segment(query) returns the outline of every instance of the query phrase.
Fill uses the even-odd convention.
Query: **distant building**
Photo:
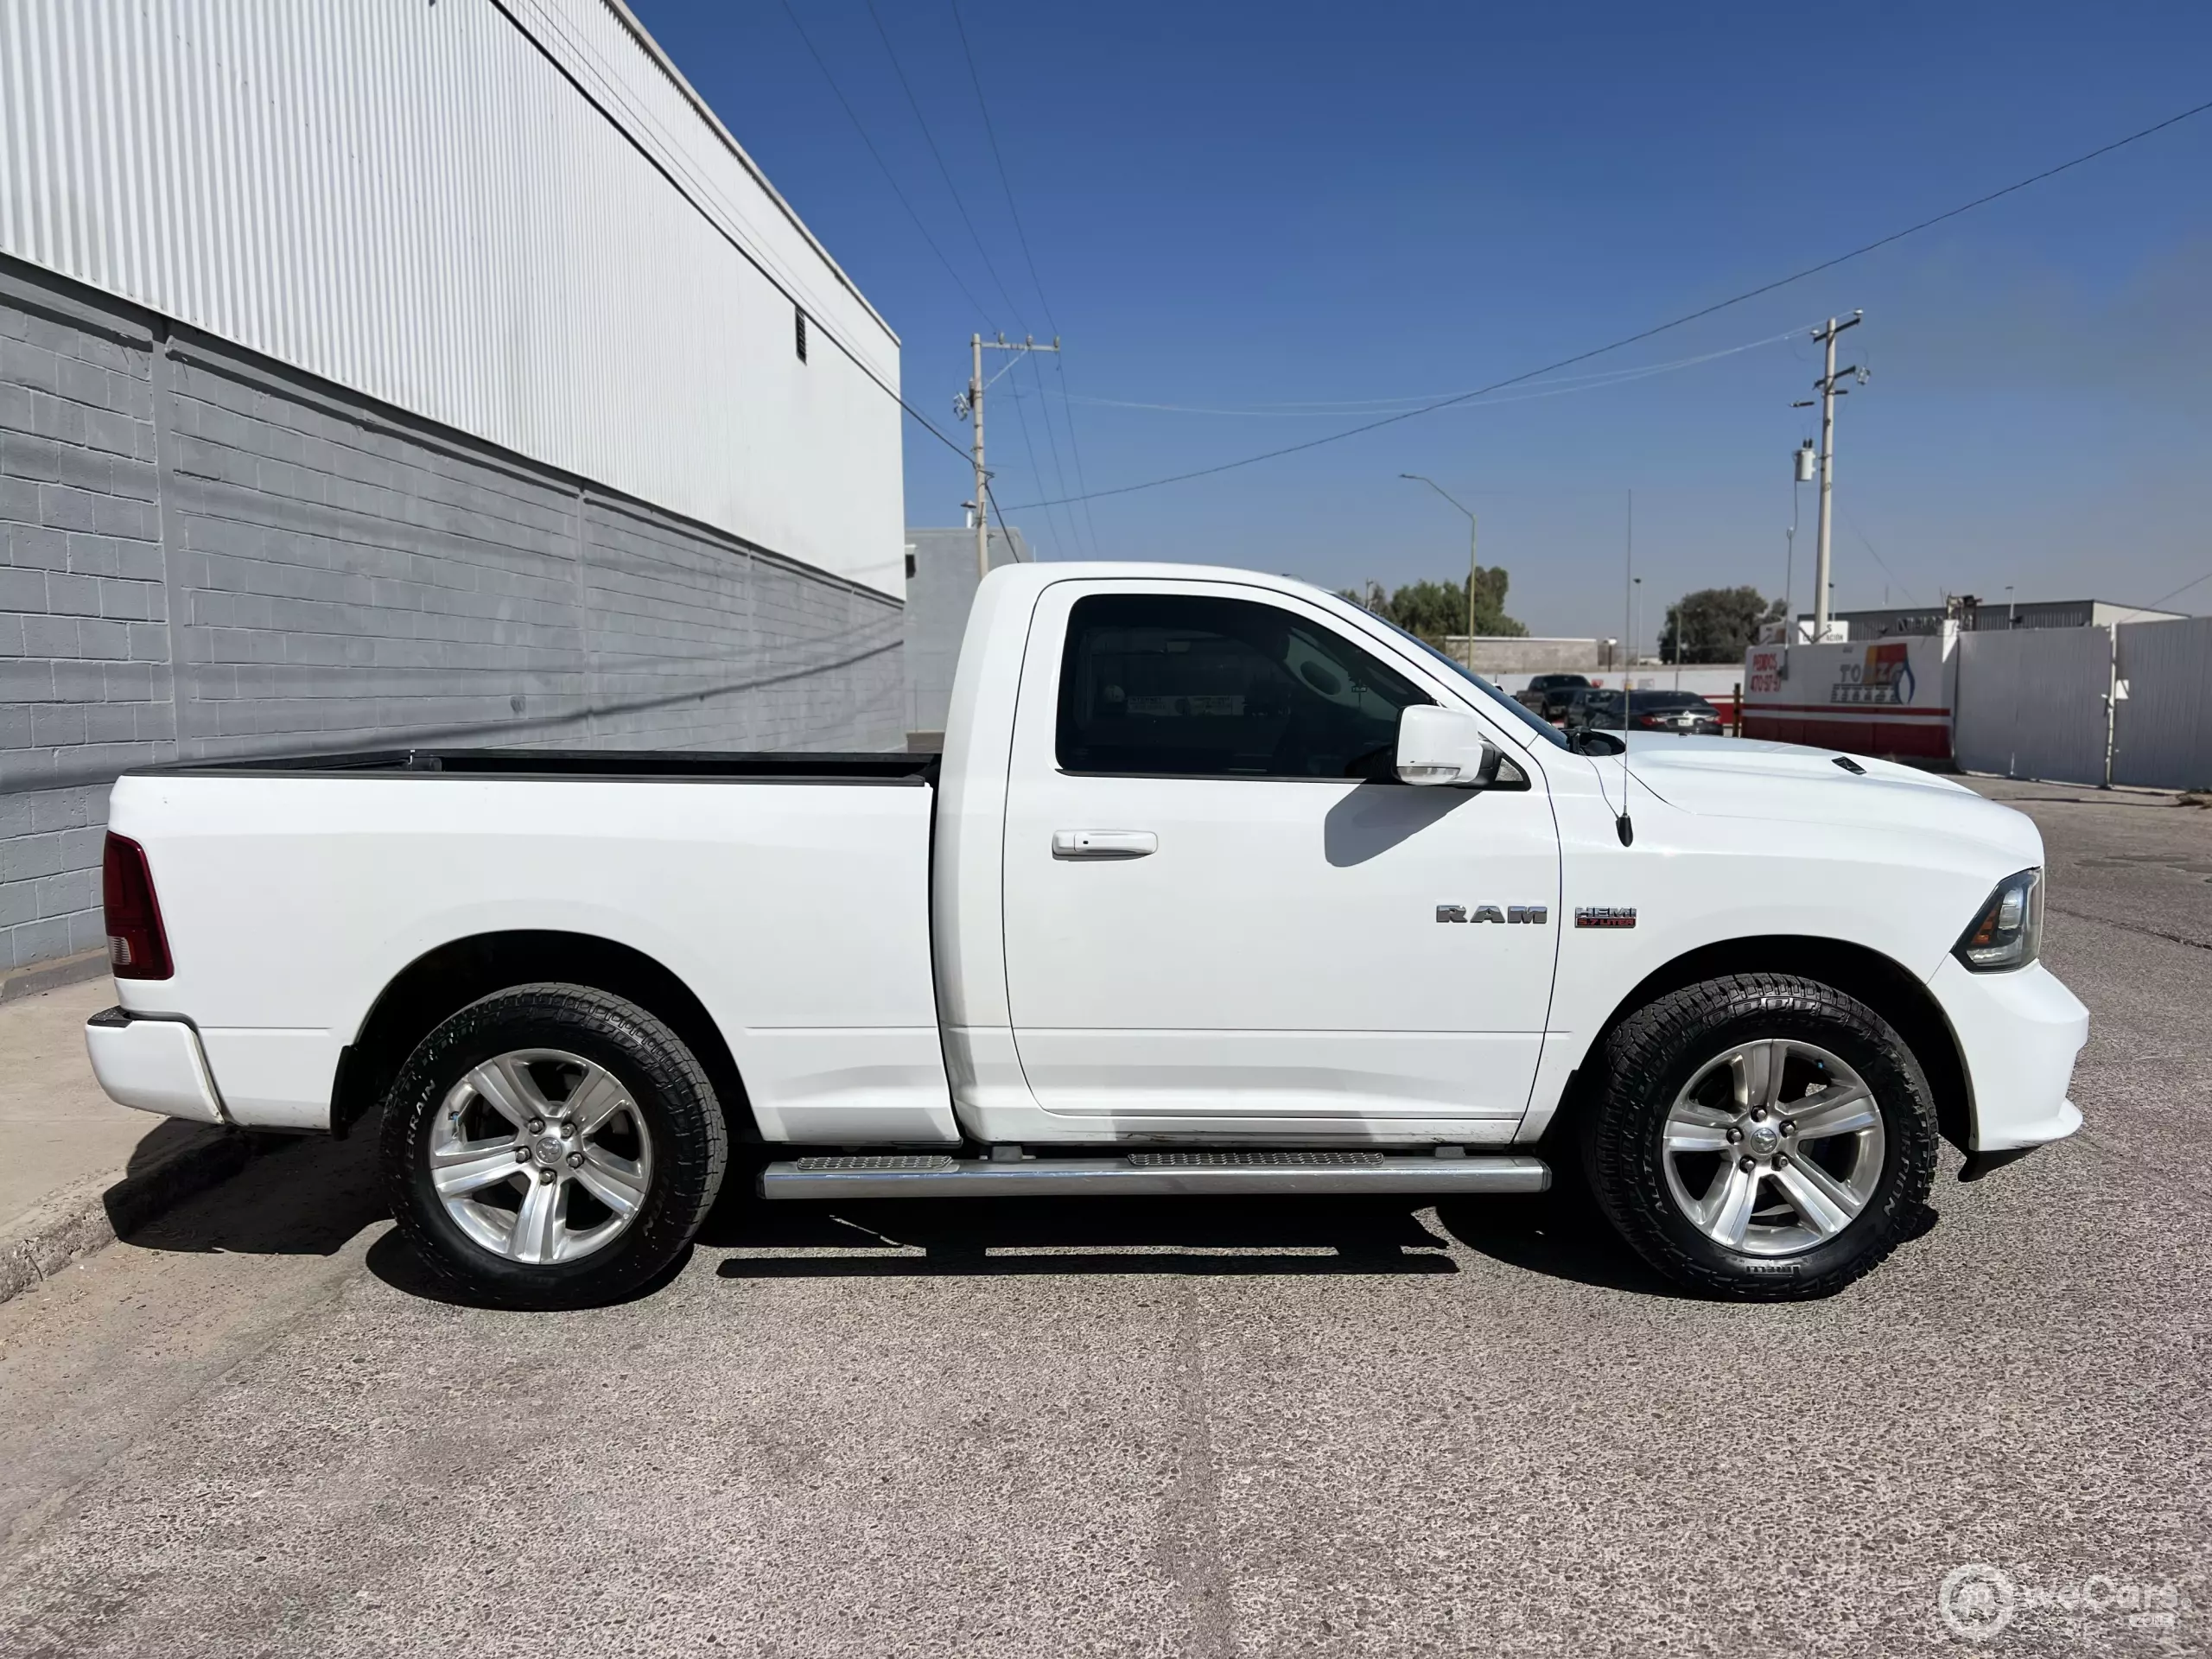
[[[0,1],[0,972],[71,956],[88,972],[105,957],[99,889],[108,785],[121,771],[177,760],[429,745],[664,749],[889,749],[899,742],[903,496],[899,339],[620,0],[345,0],[343,3]]]
[[[1485,677],[1554,671],[1593,671],[1616,670],[1623,664],[1617,640],[1606,638],[1540,638],[1527,636],[1451,636],[1445,639],[1446,654]]]
[[[1831,624],[1844,624],[1849,640],[1936,635],[1948,615],[1955,615],[1961,631],[2066,628],[2171,620],[2179,613],[2093,599],[2050,601],[2023,601],[2012,606],[1961,595],[1944,605],[1831,612]],[[1801,639],[1811,639],[1812,613],[1800,613]]]
[[[941,750],[959,648],[980,579],[976,569],[975,530],[971,528],[909,528],[906,534],[906,596],[904,650],[906,695],[906,741],[910,751]],[[1019,530],[1012,531],[1010,550],[1007,534],[995,528],[988,533],[991,567],[1033,561],[1033,554]]]

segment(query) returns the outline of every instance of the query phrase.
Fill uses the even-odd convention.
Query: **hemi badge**
[[[1633,907],[1600,906],[1577,906],[1574,914],[1575,925],[1579,928],[1634,928],[1637,925],[1637,911]]]

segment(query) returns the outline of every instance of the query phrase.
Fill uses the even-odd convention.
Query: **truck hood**
[[[1890,761],[1797,745],[1761,741],[1630,734],[1628,763],[1637,782],[1674,807],[1704,816],[1923,831],[1981,843],[2023,868],[2043,862],[2041,833],[2025,815],[1985,798],[1953,779]],[[1596,757],[1592,763],[1609,772],[1621,764],[1617,757]],[[1860,772],[1837,763],[1847,758]]]

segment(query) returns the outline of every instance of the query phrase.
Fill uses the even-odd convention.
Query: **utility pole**
[[[1433,480],[1425,475],[1401,473],[1402,480],[1424,482],[1470,519],[1470,569],[1466,593],[1467,634],[1470,639],[1468,667],[1472,668],[1472,639],[1474,636],[1476,582],[1478,579],[1477,545],[1478,524],[1477,515],[1451,495]]]
[[[971,336],[971,378],[966,393],[954,401],[956,418],[970,418],[973,430],[972,451],[975,495],[973,503],[979,583],[988,572],[988,473],[985,462],[983,404],[988,385],[1010,370],[1014,360],[988,384],[982,377],[982,353],[988,348],[1017,353],[1060,351],[1060,340],[1057,335],[1049,346],[1038,344],[1030,336],[1019,342],[1008,342],[1002,333],[988,341],[979,333]]]
[[[1855,312],[1849,320],[1829,319],[1824,327],[1813,330],[1812,338],[1825,343],[1824,375],[1815,385],[1821,394],[1821,434],[1819,463],[1819,502],[1816,541],[1815,610],[1814,633],[1816,643],[1826,641],[1829,624],[1834,399],[1848,392],[1837,390],[1836,340],[1840,333],[1859,324],[1864,312]],[[1840,372],[1846,376],[1863,373],[1854,365]]]
[[[973,424],[974,512],[979,583],[988,574],[988,477],[985,459],[982,337],[979,332],[971,337],[972,364],[968,400]]]
[[[1794,539],[1797,526],[1794,523],[1785,530],[1785,589],[1783,614],[1784,630],[1783,640],[1785,648],[1794,642],[1795,625],[1793,613],[1794,607]]]

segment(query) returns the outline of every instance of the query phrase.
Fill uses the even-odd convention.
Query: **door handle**
[[[1066,830],[1053,832],[1052,839],[1052,857],[1064,860],[1127,860],[1149,855],[1158,849],[1158,837],[1154,832],[1125,830]]]

